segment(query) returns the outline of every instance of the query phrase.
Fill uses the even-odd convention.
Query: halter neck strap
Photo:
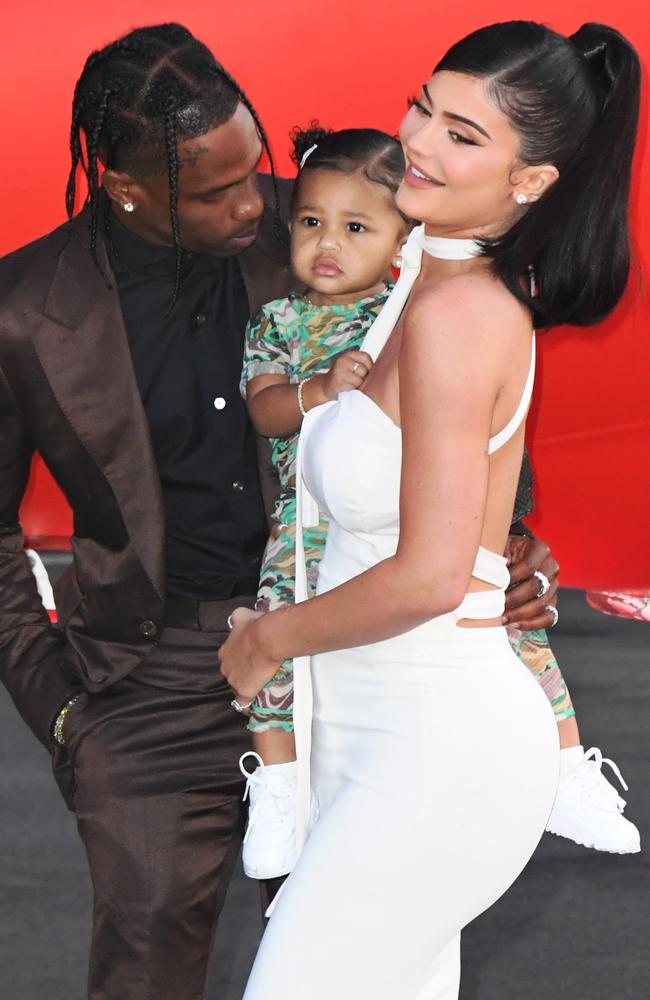
[[[414,283],[420,272],[423,251],[438,259],[461,260],[473,259],[481,254],[481,245],[477,241],[468,239],[452,239],[425,235],[425,228],[422,224],[412,230],[401,252],[401,273],[392,291],[377,318],[368,331],[361,348],[376,361],[399,319]]]
[[[480,242],[472,239],[460,239],[432,236],[427,235],[422,228],[420,238],[424,250],[433,257],[446,260],[466,260],[475,258],[482,254],[482,247]]]

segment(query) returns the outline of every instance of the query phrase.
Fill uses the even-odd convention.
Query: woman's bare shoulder
[[[521,335],[532,330],[532,320],[529,310],[509,292],[502,283],[487,271],[476,271],[465,274],[454,275],[432,286],[423,283],[412,296],[404,315],[404,336],[409,339],[424,337],[436,341],[439,347],[446,342],[463,349],[470,346],[481,354],[482,350],[507,349],[510,342],[520,342]]]

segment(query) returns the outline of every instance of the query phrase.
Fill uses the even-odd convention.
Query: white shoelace
[[[252,799],[251,790],[256,787],[260,790],[259,795],[255,800],[250,811],[249,820],[243,842],[246,843],[259,813],[264,798],[267,794],[274,798],[277,811],[282,815],[287,815],[292,811],[294,794],[290,785],[282,781],[275,781],[267,777],[265,765],[260,755],[253,751],[248,751],[241,756],[239,762],[240,771],[247,780],[243,800]],[[258,766],[255,771],[249,772],[245,766],[244,761],[249,757],[255,758]]]
[[[628,786],[623,777],[617,765],[611,759],[603,757],[600,748],[593,747],[585,752],[583,763],[589,762],[593,764],[599,773],[598,778],[603,779],[598,782],[599,789],[611,800],[615,801],[618,809],[622,812],[626,802],[616,791],[614,787],[610,784],[602,773],[602,765],[606,764],[611,768],[624,790],[628,792]]]

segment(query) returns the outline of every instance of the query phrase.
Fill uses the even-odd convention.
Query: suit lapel
[[[34,343],[41,363],[63,412],[84,446],[111,485],[123,515],[132,543],[147,574],[160,594],[164,588],[164,507],[146,417],[138,389],[117,294],[100,275],[85,244],[86,212],[73,222],[70,239],[59,257],[57,268],[41,315],[35,324]],[[101,266],[108,268],[105,255]]]

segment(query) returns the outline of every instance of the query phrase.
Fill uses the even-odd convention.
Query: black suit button
[[[141,623],[139,627],[141,634],[148,638],[151,638],[156,636],[158,632],[158,627],[155,622],[150,620],[146,620]]]
[[[237,492],[243,492],[245,488],[244,483],[240,481],[233,481],[232,486],[233,490]]]
[[[201,326],[205,323],[207,318],[205,314],[201,312],[196,314],[195,319],[197,326]]]

